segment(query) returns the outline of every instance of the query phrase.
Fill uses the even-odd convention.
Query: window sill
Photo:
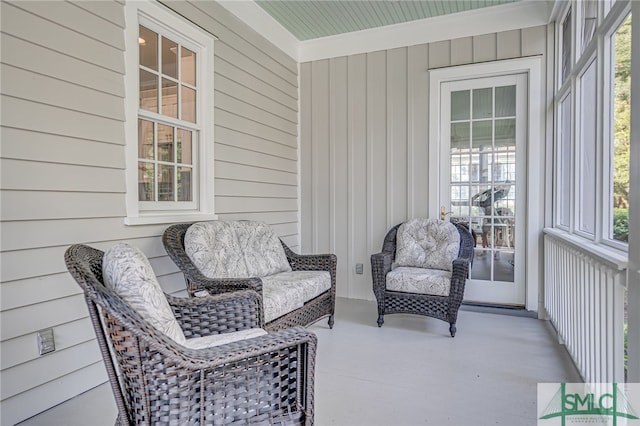
[[[192,222],[218,220],[218,216],[214,214],[196,213],[192,213],[190,214],[147,214],[135,217],[125,217],[124,220],[125,225],[132,226],[158,224],[165,224],[185,222]]]
[[[557,239],[566,243],[578,250],[607,262],[616,269],[620,271],[627,269],[628,263],[628,255],[627,253],[602,244],[597,244],[592,241],[556,228],[544,228],[544,234]]]

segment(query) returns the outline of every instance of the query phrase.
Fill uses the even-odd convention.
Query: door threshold
[[[527,311],[522,305],[504,305],[467,301],[463,301],[460,309],[466,311],[497,314],[514,316],[535,318],[539,317],[536,311]]]

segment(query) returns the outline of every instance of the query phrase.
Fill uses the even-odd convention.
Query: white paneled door
[[[527,127],[527,75],[523,73],[496,77],[469,79],[443,83],[440,93],[440,183],[438,204],[443,215],[453,221],[468,224],[476,240],[475,256],[465,292],[465,301],[507,305],[525,305],[524,251],[520,246],[524,240],[525,216],[525,162]]]

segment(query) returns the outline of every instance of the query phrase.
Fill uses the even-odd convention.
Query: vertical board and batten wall
[[[390,227],[409,218],[428,215],[429,69],[545,54],[547,42],[547,26],[534,27],[341,57],[307,62],[300,65],[301,233],[303,252],[334,252],[338,257],[338,296],[372,300],[370,255],[380,251],[383,239]],[[364,275],[355,274],[356,263],[364,264]]]
[[[3,1],[1,5],[1,86],[2,98],[1,195],[0,348],[1,424],[12,425],[106,381],[106,375],[79,287],[66,271],[62,254],[72,243],[85,243],[104,250],[120,240],[138,246],[147,254],[165,292],[184,295],[184,279],[164,251],[160,237],[167,225],[125,226],[125,95],[124,71],[138,72],[135,64],[125,64],[125,3],[120,0],[96,1]],[[298,79],[297,63],[214,2],[168,2],[171,8],[220,38],[215,44],[215,210],[221,219],[256,219],[271,223],[281,237],[295,249],[299,248],[297,171]],[[53,327],[57,351],[44,356],[37,355],[36,330]]]

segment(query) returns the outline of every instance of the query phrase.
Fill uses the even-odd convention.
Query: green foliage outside
[[[630,160],[630,108],[631,56],[631,16],[629,16],[616,32],[614,40],[615,57],[614,108],[614,135],[613,158],[613,206],[614,210],[613,227],[613,239],[628,242],[628,206],[630,186],[630,176],[629,172]]]
[[[614,209],[613,226],[613,236],[615,240],[621,241],[628,242],[628,236],[629,216],[628,209]]]

